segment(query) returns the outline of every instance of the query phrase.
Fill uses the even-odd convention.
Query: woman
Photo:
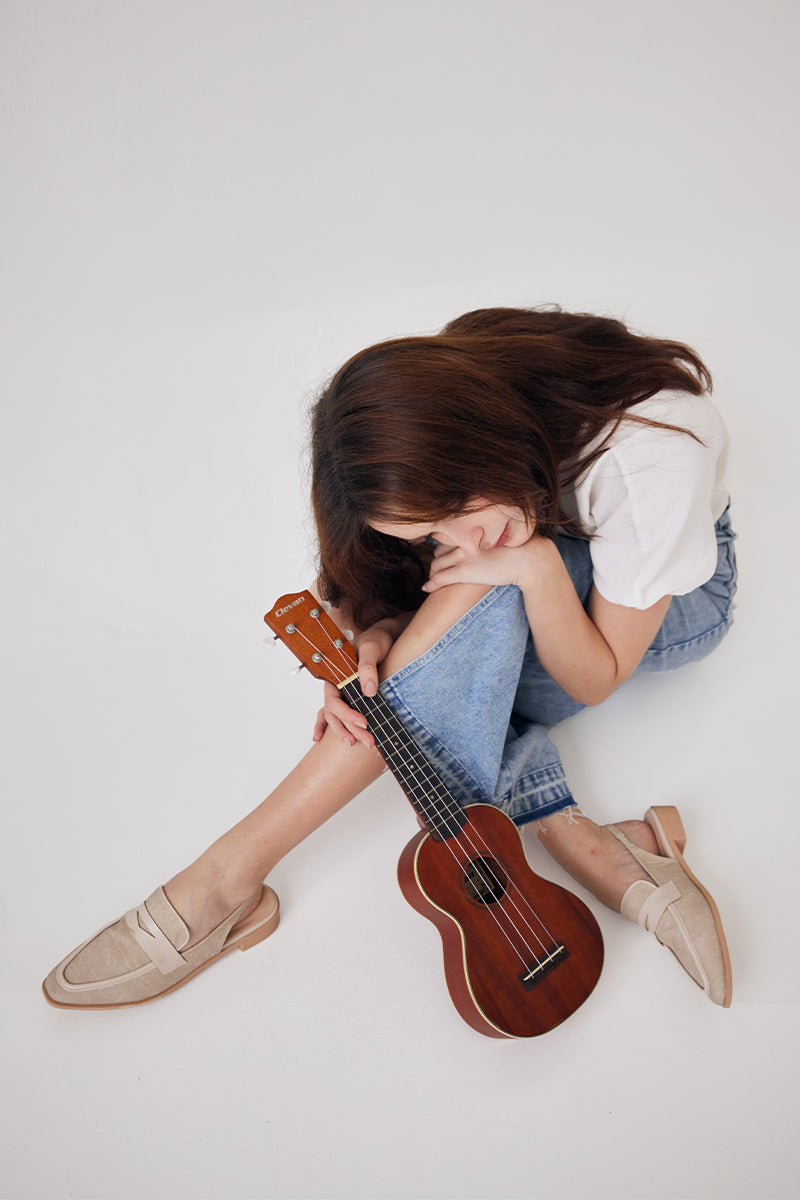
[[[731,1003],[730,965],[718,910],[681,858],[685,837],[676,809],[653,808],[641,819],[598,827],[574,802],[548,728],[586,706],[600,703],[634,672],[671,669],[709,654],[730,627],[736,575],[724,474],[728,436],[710,399],[711,377],[698,355],[682,344],[638,336],[613,319],[556,311],[489,309],[463,315],[434,337],[400,339],[370,348],[342,366],[313,409],[313,499],[320,549],[319,592],[334,605],[337,623],[355,628],[363,692],[383,691],[457,795],[498,804],[519,824],[534,820],[540,841],[571,875],[607,905],[655,933],[715,1004]],[[44,981],[45,998],[57,1005],[83,1008],[144,1002],[171,991],[230,948],[254,946],[278,925],[278,897],[261,881],[285,854],[379,775],[384,766],[365,721],[328,685],[309,753],[261,805],[144,903],[77,948]]]

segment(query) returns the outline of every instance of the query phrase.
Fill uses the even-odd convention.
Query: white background
[[[798,1195],[795,1070],[798,1051],[796,697],[797,212],[797,5],[735,0],[296,2],[289,0],[7,0],[1,5],[2,173],[3,803],[2,880],[3,1197],[246,1198],[788,1197]],[[39,994],[40,978],[77,942],[148,894],[250,808],[308,746],[319,686],[289,676],[289,654],[261,649],[263,611],[312,578],[314,553],[306,500],[306,411],[318,385],[354,350],[385,337],[432,330],[472,306],[550,303],[620,316],[642,332],[689,341],[708,360],[733,441],[731,476],[742,575],[736,629],[715,657],[674,677],[639,680],[558,731],[575,794],[598,821],[640,816],[650,803],[679,803],[689,832],[688,861],[714,892],[726,921],[736,976],[733,1008],[712,1007],[655,941],[592,901],[606,937],[607,968],[590,1003],[554,1033],[527,1043],[484,1040],[460,1021],[445,994],[437,934],[403,902],[394,879],[396,857],[417,826],[394,784],[385,777],[274,871],[285,914],[278,935],[250,953],[232,956],[171,997],[141,1008],[87,1015],[50,1009]],[[527,835],[533,864],[560,877]]]

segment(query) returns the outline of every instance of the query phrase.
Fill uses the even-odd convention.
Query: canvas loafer
[[[232,949],[248,949],[269,936],[278,926],[280,915],[278,896],[264,884],[256,909],[237,927],[237,920],[255,897],[251,897],[194,947],[184,950],[190,938],[189,929],[160,887],[141,905],[105,927],[79,946],[52,970],[42,985],[46,1000],[56,1007],[76,1009],[106,1009],[144,1003],[174,990]]]
[[[727,1008],[731,1003],[732,985],[730,958],[720,916],[713,898],[692,873],[683,858],[686,836],[678,810],[673,806],[653,806],[645,815],[645,820],[654,833],[661,855],[652,854],[635,845],[615,825],[608,826],[613,835],[623,844],[650,876],[653,882],[641,880],[633,883],[623,895],[620,912],[628,919],[653,932],[660,943],[670,949],[688,974],[714,1003]]]

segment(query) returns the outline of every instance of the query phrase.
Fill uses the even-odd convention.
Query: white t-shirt
[[[728,436],[720,414],[708,398],[677,391],[663,391],[627,411],[680,426],[698,435],[700,442],[687,435],[623,420],[612,436],[605,451],[561,501],[566,514],[578,520],[581,530],[594,536],[589,542],[596,588],[610,603],[644,610],[665,596],[686,594],[707,581],[716,570],[717,552],[714,525],[730,500],[725,483]]]

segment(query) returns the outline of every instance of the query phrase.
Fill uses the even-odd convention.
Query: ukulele
[[[553,1029],[578,1009],[595,988],[603,964],[603,941],[597,922],[586,905],[564,888],[538,876],[528,865],[517,826],[499,809],[487,803],[459,804],[382,695],[364,697],[358,681],[358,660],[352,647],[309,591],[282,596],[263,620],[316,678],[335,684],[350,706],[365,716],[375,743],[406,794],[423,828],[404,849],[398,864],[398,883],[408,903],[436,926],[442,938],[446,981],[454,1006],[468,1025],[484,1035],[500,1038],[534,1037]]]

